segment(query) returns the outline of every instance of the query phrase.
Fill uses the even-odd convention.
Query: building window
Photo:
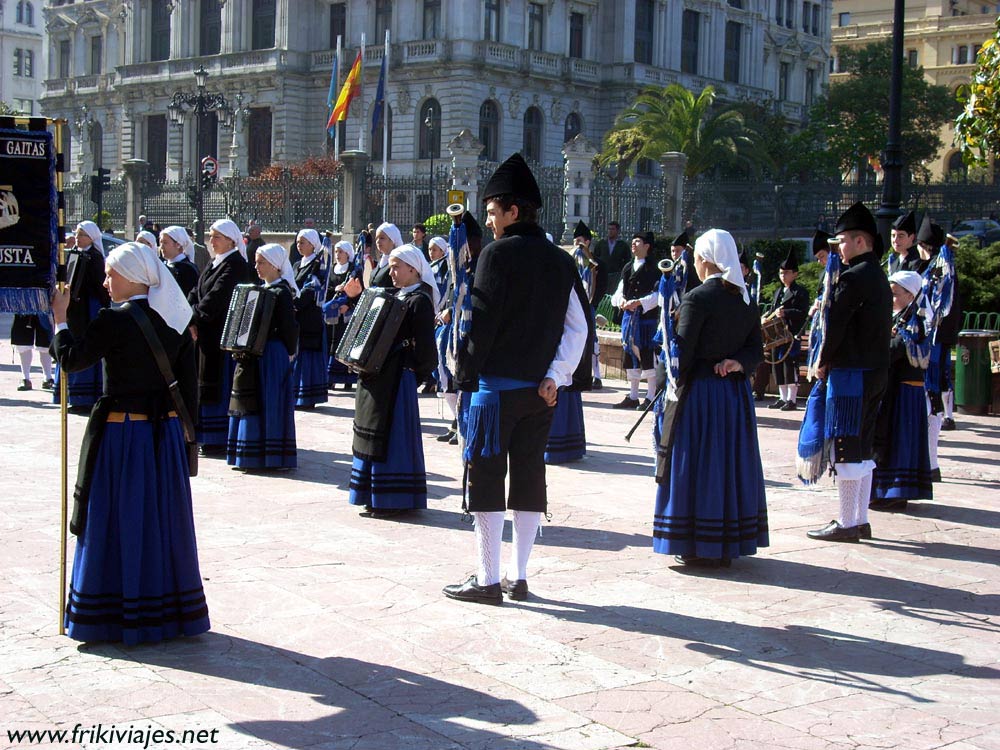
[[[29,99],[25,99],[13,98],[13,105],[15,112],[24,115],[30,116],[34,114],[33,107],[34,102]]]
[[[541,111],[538,107],[532,106],[525,111],[523,122],[523,141],[522,154],[525,159],[541,163],[543,116]]]
[[[741,56],[742,24],[730,21],[726,23],[725,40],[724,75],[724,80],[728,82],[740,83],[740,60]]]
[[[544,6],[540,3],[528,3],[528,41],[527,45],[529,49],[541,51],[544,49]]]
[[[820,21],[821,13],[821,6],[817,4],[812,6],[812,11],[811,34],[814,36],[819,36],[821,25]]]
[[[786,0],[785,17],[785,24],[786,28],[793,29],[794,27],[794,10],[795,4],[794,0]]]
[[[728,0],[729,6],[738,9],[744,9],[743,0]]]
[[[384,41],[386,32],[391,27],[392,9],[392,4],[391,0],[376,0],[375,7],[375,34],[374,39],[376,43],[380,44]]]
[[[199,14],[199,55],[211,55],[218,54],[221,50],[222,9],[217,0],[201,0]]]
[[[163,182],[166,178],[167,150],[168,136],[167,115],[154,115],[146,117],[146,152],[145,157],[149,164],[148,171],[149,178],[155,182]]]
[[[575,112],[571,112],[567,117],[565,121],[563,142],[565,143],[574,138],[582,132],[582,120],[579,114]]]
[[[423,39],[428,40],[437,39],[440,34],[441,8],[441,0],[424,0],[423,7]]]
[[[33,51],[25,49],[15,48],[14,53],[14,76],[32,78],[33,76]]]
[[[71,43],[67,38],[58,42],[58,64],[59,78],[68,78],[70,74],[71,48]]]
[[[15,17],[16,23],[23,24],[29,26],[34,26],[34,14],[33,3],[22,0],[16,5],[16,13]]]
[[[251,108],[248,126],[248,170],[251,176],[258,174],[271,163],[272,147],[272,111],[268,108]]]
[[[784,0],[776,0],[775,16],[775,20],[778,26],[783,25],[784,21]]]
[[[91,124],[90,137],[90,146],[93,168],[97,169],[104,166],[103,157],[103,129],[99,122],[95,121]]]
[[[499,152],[499,131],[500,119],[498,106],[491,100],[487,100],[482,103],[479,113],[479,140],[485,145],[480,158],[491,161],[497,161]]]
[[[219,121],[217,112],[208,112],[203,117],[199,133],[197,151],[194,155],[193,169],[200,171],[201,158],[208,156],[218,158],[219,154],[218,144],[219,140]]]
[[[90,41],[90,75],[99,75],[102,71],[103,43],[103,37],[99,36],[93,36]]]
[[[811,68],[806,70],[804,102],[806,106],[812,106],[815,101],[816,79],[816,70]]]
[[[848,12],[839,13],[838,20],[838,26],[842,27],[850,25],[851,21],[851,14]]]
[[[971,58],[971,62],[976,62],[978,58],[979,53],[982,47],[982,44],[975,44],[972,48]]]
[[[907,52],[907,60],[909,67],[914,68],[918,67],[918,51],[915,49],[908,49]]]
[[[584,54],[584,15],[581,13],[571,13],[569,21],[569,58],[582,58]]]
[[[953,179],[957,178],[962,179],[966,179],[968,172],[961,151],[957,151],[950,155],[947,161],[946,172],[947,176]]]
[[[419,120],[419,144],[418,159],[440,158],[441,122],[441,111],[439,103],[436,99],[431,98],[426,101],[420,109]]]
[[[252,49],[256,50],[273,48],[275,44],[275,28],[276,0],[253,0],[252,9]]]
[[[151,0],[150,30],[149,47],[151,61],[160,61],[169,59],[170,44],[171,13],[166,0]]]
[[[15,77],[19,77],[23,75],[23,50],[15,47],[13,57],[14,62],[13,65],[13,74]]]
[[[491,41],[500,41],[500,0],[485,0],[484,7],[484,40]]]
[[[701,14],[696,11],[684,10],[682,18],[681,72],[693,74],[698,74],[698,55],[699,35]]]
[[[634,56],[635,62],[649,65],[653,64],[653,37],[655,5],[653,0],[637,0],[636,7],[634,42]]]
[[[788,87],[790,72],[790,64],[786,62],[779,63],[778,88],[778,92],[777,92],[779,101],[787,101],[788,97]]]
[[[802,7],[802,29],[803,33],[809,33],[809,29],[811,20],[811,4],[808,2],[803,2]]]
[[[647,158],[640,158],[636,160],[636,172],[637,176],[650,177],[654,176],[654,160]]]
[[[383,140],[387,141],[386,159],[392,159],[392,133],[393,125],[391,108],[386,101],[384,108],[384,112],[386,117],[385,124],[387,135],[387,140],[380,121],[378,130],[373,134],[372,143],[372,161],[380,162],[383,158]]]
[[[969,49],[967,45],[962,45],[956,48],[954,63],[960,65],[968,64],[969,60]]]
[[[346,42],[346,3],[336,3],[330,6],[330,40],[329,45],[331,49],[335,49],[338,37],[342,38],[342,43]]]

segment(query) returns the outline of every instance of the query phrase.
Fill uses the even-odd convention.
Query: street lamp
[[[179,91],[174,93],[167,108],[170,121],[179,126],[182,125],[189,109],[193,112],[195,125],[194,141],[196,150],[200,148],[203,120],[208,113],[214,111],[218,113],[219,124],[224,128],[231,127],[234,117],[232,108],[222,94],[205,92],[209,73],[201,66],[194,73],[196,88],[194,93]],[[195,204],[196,216],[195,235],[197,242],[202,243],[204,232],[204,179],[200,173],[195,179]],[[201,164],[200,154],[197,162]]]
[[[431,205],[430,215],[433,216],[435,212],[434,179],[434,150],[433,146],[434,128],[434,120],[430,111],[424,121],[427,134],[427,143],[430,160],[430,176],[429,181]]]

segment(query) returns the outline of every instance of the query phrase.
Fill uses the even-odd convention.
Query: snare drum
[[[775,317],[762,323],[762,330],[763,348],[766,353],[777,348],[791,343],[794,337],[783,318]]]

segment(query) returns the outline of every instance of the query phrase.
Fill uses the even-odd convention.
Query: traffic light
[[[197,209],[197,188],[194,184],[189,184],[186,189],[186,193],[188,202],[192,209]]]
[[[201,184],[203,190],[210,190],[214,183],[214,176],[206,166],[201,173]]]
[[[106,168],[98,168],[97,173],[100,185],[103,191],[110,189],[110,170]]]

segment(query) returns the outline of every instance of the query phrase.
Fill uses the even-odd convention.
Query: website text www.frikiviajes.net
[[[219,729],[188,729],[180,731],[149,726],[102,724],[87,725],[77,724],[71,729],[5,729],[8,742],[14,747],[36,744],[104,744],[129,745],[146,750],[172,744],[214,744],[218,742]]]

